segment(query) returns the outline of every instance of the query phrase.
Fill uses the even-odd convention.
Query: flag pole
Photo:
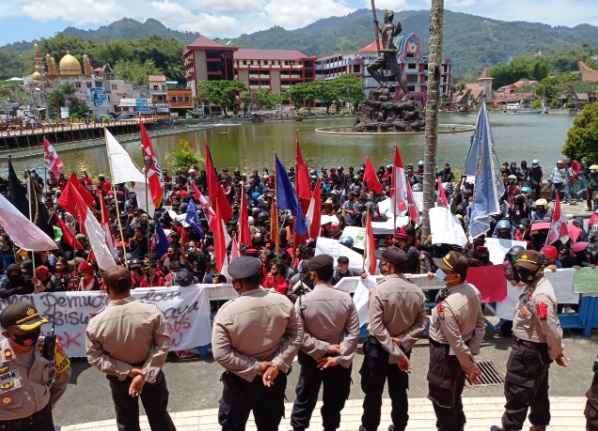
[[[31,182],[30,171],[28,167],[27,172],[27,194],[29,209],[29,221],[33,223],[32,211],[31,204]],[[35,274],[35,255],[36,251],[32,249],[32,261],[33,271]],[[37,206],[37,202],[36,200],[36,204]]]
[[[150,237],[149,220],[152,218],[149,213],[149,200],[148,179],[147,169],[145,166],[144,170],[145,178],[145,189],[146,209],[146,213],[148,217],[148,222],[146,232],[147,242],[148,252],[148,256],[152,254],[150,253],[151,247],[151,241]],[[152,263],[150,259],[150,264]]]
[[[273,208],[272,215],[276,217],[276,224],[274,220],[271,220],[271,229],[278,226],[278,222],[279,216],[278,210],[276,206],[277,202],[277,189],[278,175],[279,175],[278,171],[278,167],[276,161],[277,156],[275,151],[273,152],[274,158],[275,173],[274,190],[274,195],[272,200],[272,204]],[[278,258],[279,252],[279,246],[278,241],[279,243],[278,233],[279,229],[278,228],[273,232],[271,232],[271,236],[275,243],[275,253]]]
[[[367,230],[368,223],[370,223],[370,213],[369,209],[368,209],[366,217],[366,231],[367,245],[368,246],[364,247],[364,251],[362,261],[362,267],[361,272],[363,273],[365,270],[365,261],[368,255],[368,249],[370,246],[369,244],[370,238],[368,237]]]
[[[114,180],[112,182],[112,188],[114,196],[116,202],[115,206],[116,210],[118,223],[123,249],[123,259],[126,267],[128,268],[128,262],[126,248],[124,233],[121,220],[120,213],[119,202],[117,196]],[[108,153],[108,161],[112,179],[114,179],[113,166],[112,168],[111,158]],[[106,128],[104,128],[104,132],[106,145],[106,148],[108,148],[108,144],[106,132]]]

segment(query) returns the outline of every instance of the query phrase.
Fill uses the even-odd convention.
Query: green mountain
[[[587,24],[581,24],[571,28],[562,26],[554,27],[544,24],[519,21],[515,22],[505,22],[477,16],[445,10],[444,19],[444,56],[455,61],[455,72],[459,74],[474,74],[480,72],[487,65],[506,63],[513,58],[526,53],[571,48],[585,44],[591,47],[598,47],[598,28]],[[333,17],[320,20],[303,28],[289,31],[279,27],[250,34],[244,34],[231,41],[234,46],[258,48],[298,49],[308,55],[323,56],[346,51],[356,50],[372,42],[374,38],[371,10],[361,9],[343,17]],[[402,11],[395,16],[395,22],[400,19],[404,33],[415,32],[421,39],[425,52],[429,42],[429,10],[420,11]],[[377,16],[381,19],[384,11],[378,11]]]

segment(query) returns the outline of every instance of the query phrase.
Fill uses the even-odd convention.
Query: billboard
[[[102,106],[108,106],[108,99],[105,88],[100,87],[98,88],[89,88],[92,103],[94,108]]]

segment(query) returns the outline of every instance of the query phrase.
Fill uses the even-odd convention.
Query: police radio
[[[55,359],[55,347],[57,338],[55,334],[55,318],[53,321],[52,328],[49,333],[45,335],[44,340],[42,352],[42,356],[47,360],[51,361]],[[54,316],[56,309],[56,303],[54,306]]]

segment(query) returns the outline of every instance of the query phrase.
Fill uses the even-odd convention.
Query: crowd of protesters
[[[162,171],[166,194],[163,203],[151,217],[138,205],[136,195],[123,184],[112,185],[102,174],[95,181],[85,172],[80,172],[77,179],[96,198],[91,210],[101,219],[100,200],[104,200],[118,264],[126,264],[131,269],[134,287],[186,285],[194,283],[224,283],[227,277],[218,271],[215,259],[214,237],[209,227],[206,207],[200,203],[193,188],[208,196],[206,171],[193,167],[176,171],[172,177],[167,170]],[[50,173],[46,181],[33,170],[28,174],[45,197],[45,204],[52,225],[59,217],[75,237],[78,245],[74,247],[65,241],[65,234],[57,242],[58,249],[33,255],[17,248],[5,232],[0,238],[0,299],[11,295],[54,291],[82,291],[103,289],[101,275],[94,262],[90,246],[76,215],[68,213],[56,203],[69,178],[62,174],[58,177]],[[504,164],[501,170],[505,183],[505,193],[501,200],[501,213],[493,216],[488,236],[525,241],[528,249],[544,250],[548,229],[547,224],[552,218],[552,202],[557,192],[564,192],[563,204],[574,204],[576,200],[586,199],[587,210],[598,209],[594,199],[598,184],[598,165],[587,166],[575,160],[559,160],[547,178],[551,193],[545,197],[545,172],[537,159],[528,166],[527,162]],[[248,208],[248,219],[252,240],[251,244],[240,244],[240,254],[261,257],[265,286],[293,298],[301,284],[301,263],[315,255],[315,241],[309,240],[302,244],[293,244],[293,218],[285,211],[279,212],[279,233],[270,231],[275,185],[275,172],[267,168],[246,174],[224,168],[217,172],[224,194],[233,208],[233,216],[227,223],[228,235],[234,236],[238,228],[242,191]],[[321,226],[320,236],[341,240],[342,245],[355,249],[353,238],[342,233],[346,226],[364,227],[368,212],[374,222],[387,220],[387,215],[379,210],[378,204],[390,196],[393,165],[379,167],[377,175],[384,188],[380,194],[373,193],[364,181],[365,163],[357,167],[323,167],[309,171],[312,189],[318,181],[321,186],[322,214],[336,217]],[[432,258],[444,256],[447,251],[460,248],[450,244],[435,244],[433,237],[422,238],[419,226],[412,222],[390,235],[376,236],[380,250],[394,244],[407,252],[409,262],[405,272],[434,274],[435,269]],[[598,214],[594,214],[586,231],[581,216],[572,222],[581,230],[577,238],[553,244],[547,256],[556,267],[595,265],[598,258]],[[467,232],[474,195],[473,185],[464,178],[456,178],[448,163],[437,174],[448,200],[448,204]],[[464,248],[474,265],[490,264],[482,235]],[[406,165],[405,172],[414,194],[423,190],[424,162],[420,161],[417,165]],[[205,234],[201,236],[183,221],[191,199],[196,200],[198,218]],[[155,229],[158,222],[165,231],[169,242],[167,252],[162,255],[155,254]],[[338,282],[342,277],[359,275],[349,268],[347,259],[339,256],[333,282]],[[0,191],[6,193],[7,181],[1,180]],[[295,169],[291,167],[288,173],[292,181]],[[517,282],[515,270],[510,276]]]

